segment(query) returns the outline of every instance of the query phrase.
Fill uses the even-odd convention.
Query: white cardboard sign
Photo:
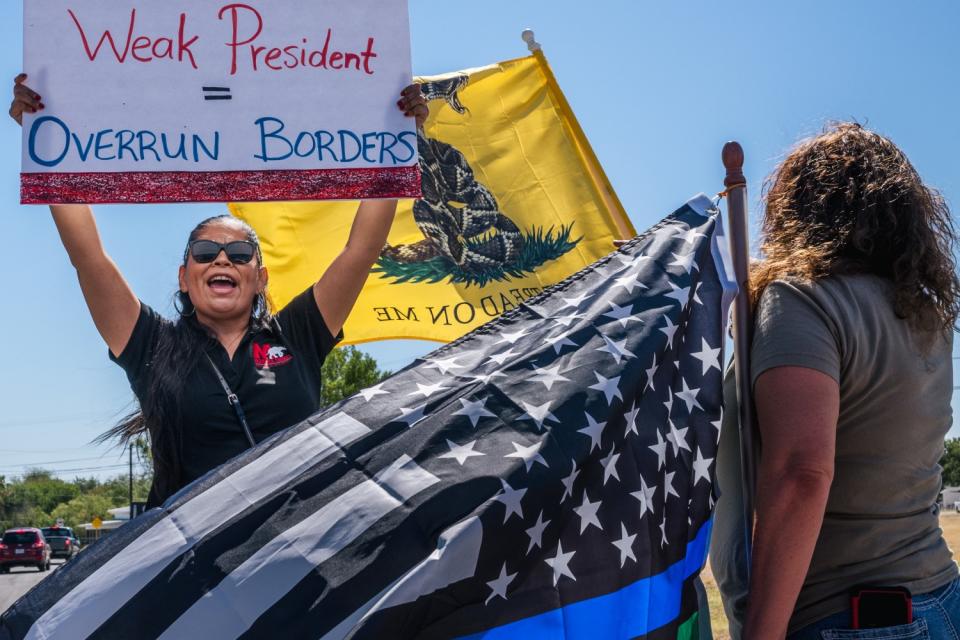
[[[24,0],[24,66],[29,86],[42,96],[44,110],[24,116],[21,185],[23,203],[222,201],[332,199],[371,197],[417,197],[420,191],[415,123],[395,107],[401,91],[412,80],[407,0],[245,0]]]

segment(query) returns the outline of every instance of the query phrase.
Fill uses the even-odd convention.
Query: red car
[[[34,528],[19,528],[7,530],[0,541],[0,573],[8,573],[10,568],[14,566],[35,566],[40,572],[48,570],[50,566],[51,548],[44,538],[40,529]]]

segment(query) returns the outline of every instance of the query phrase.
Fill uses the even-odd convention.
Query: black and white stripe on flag
[[[720,367],[726,311],[734,292],[715,208],[701,195],[621,249],[491,323],[442,348],[385,381],[323,411],[222,466],[174,496],[166,504],[112,533],[40,584],[0,618],[0,638],[303,638],[458,637],[630,637],[674,633],[689,613],[689,580],[702,567],[713,502],[712,476],[721,412]],[[604,632],[615,601],[616,631]]]

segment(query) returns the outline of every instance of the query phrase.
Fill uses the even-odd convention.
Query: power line
[[[49,469],[38,467],[34,468],[38,471],[54,475],[69,473],[76,473],[100,471],[115,469],[125,469],[129,466],[125,463],[122,464],[109,465],[90,467],[86,467],[62,469]]]
[[[70,424],[81,423],[86,424],[116,422],[117,419],[104,418],[100,415],[92,416],[76,416],[61,418],[48,418],[28,420],[10,420],[0,421],[0,428],[53,425],[62,424]]]
[[[0,469],[12,468],[33,467],[52,464],[59,464],[73,462],[84,462],[94,460],[102,460],[106,454],[100,456],[81,458],[67,459],[44,461],[27,462],[23,463],[13,464],[5,465],[7,464],[0,465]]]

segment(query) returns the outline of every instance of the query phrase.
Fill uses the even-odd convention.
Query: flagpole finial
[[[745,182],[745,178],[742,171],[744,160],[744,153],[740,144],[735,141],[730,141],[725,144],[722,150],[722,161],[726,170],[726,176],[724,180],[724,185],[729,188],[736,186],[742,186]]]
[[[536,42],[535,35],[533,30],[528,28],[523,31],[521,35],[522,39],[527,45],[528,49],[531,53],[533,52],[540,51],[542,48],[540,43]]]

